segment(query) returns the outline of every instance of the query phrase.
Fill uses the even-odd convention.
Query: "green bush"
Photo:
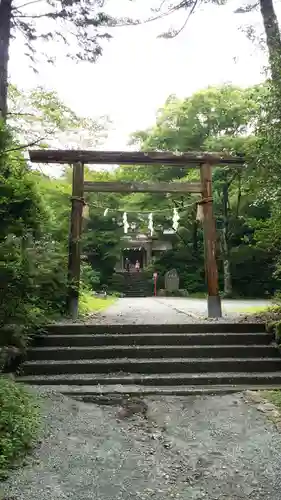
[[[81,281],[85,287],[91,290],[95,290],[99,287],[100,281],[100,273],[92,269],[94,268],[87,263],[82,261],[81,266]]]
[[[274,261],[267,251],[261,248],[243,244],[242,244],[231,250],[232,273],[233,293],[235,296],[252,297],[264,297],[273,295],[275,291],[280,285],[280,277],[279,279],[274,275],[275,265]]]
[[[205,291],[204,264],[202,257],[202,255],[194,256],[188,248],[181,248],[177,249],[175,248],[165,252],[152,264],[146,268],[146,271],[151,278],[154,271],[158,272],[157,286],[161,289],[165,289],[165,273],[173,268],[175,268],[178,274],[180,282],[180,288],[187,290],[188,294]]]
[[[272,319],[267,322],[267,331],[274,333],[276,343],[280,346],[281,346],[281,321],[279,320],[281,319]],[[280,309],[279,311],[279,318],[280,318]]]
[[[9,139],[9,135],[1,129],[0,124],[0,218],[1,222],[0,229],[0,241],[10,234],[18,236],[25,236],[28,231],[31,235],[37,238],[44,234],[49,217],[49,212],[39,192],[31,172],[29,171],[24,159],[18,151],[3,154],[1,150],[13,148],[13,144]]]
[[[0,478],[5,476],[9,467],[20,460],[28,450],[30,450],[36,438],[39,427],[40,418],[39,417],[39,409],[35,399],[24,387],[14,382],[10,379],[5,377],[0,377]]]
[[[26,346],[29,336],[52,317],[60,315],[65,309],[67,265],[66,259],[57,243],[44,238],[35,241],[32,237],[21,238],[11,234],[3,239],[0,248],[0,273],[1,277],[0,298],[0,327],[1,331],[0,346],[16,346],[22,351]]]
[[[44,196],[39,192],[36,177],[29,169],[22,155],[17,151],[11,151],[14,145],[8,131],[0,125],[0,243],[0,348],[4,346],[13,347],[17,347],[21,353],[26,347],[29,338],[32,333],[52,318],[61,314],[65,310],[67,266],[66,247],[67,241],[61,242],[56,240],[50,229],[57,224],[50,215],[50,209],[45,202]],[[1,362],[3,365],[3,353],[3,349]],[[4,152],[10,150],[9,154]]]

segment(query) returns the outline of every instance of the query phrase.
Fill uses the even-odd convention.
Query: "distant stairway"
[[[39,338],[35,346],[29,349],[28,358],[22,366],[22,376],[18,377],[18,382],[49,387],[80,399],[93,400],[123,395],[141,394],[146,395],[155,394],[178,395],[234,392],[247,389],[281,388],[281,359],[279,351],[272,341],[272,335],[266,332],[264,325],[252,324],[214,324],[156,325],[111,325],[105,326],[78,324],[50,326],[48,332]]]
[[[153,288],[152,279],[150,284],[148,280],[147,281],[147,277],[145,277],[141,271],[139,272],[129,272],[131,273],[126,272],[118,273],[123,275],[125,283],[124,290],[124,295],[127,297],[144,297],[152,295]]]

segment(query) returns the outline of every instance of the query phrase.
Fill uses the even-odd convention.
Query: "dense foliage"
[[[0,472],[0,480],[6,477],[8,467],[15,462],[19,463],[20,458],[30,449],[36,438],[39,427],[39,410],[34,397],[25,389],[21,385],[17,384],[8,378],[0,377]]]
[[[271,128],[275,127],[270,106],[274,94],[268,84],[245,89],[227,85],[217,88],[210,88],[197,92],[190,97],[182,100],[170,95],[163,107],[158,113],[156,123],[152,129],[135,133],[131,140],[144,150],[165,150],[184,151],[193,150],[226,151],[247,156],[247,167],[218,167],[213,170],[213,194],[218,236],[218,254],[221,288],[225,296],[246,296],[250,297],[272,295],[279,286],[278,276],[280,247],[275,238],[273,244],[264,240],[280,234],[276,226],[278,218],[276,213],[279,185],[276,174],[278,167],[272,157],[272,174],[269,175],[268,162],[270,141],[266,138]],[[135,207],[170,207],[170,215],[174,205],[178,205],[181,212],[180,228],[169,259],[178,270],[182,280],[181,287],[191,292],[201,291],[204,286],[203,242],[201,225],[196,222],[196,211],[192,206],[181,210],[181,198],[168,195],[159,204],[159,200],[155,195],[135,196]],[[123,167],[124,175],[145,180],[161,180],[170,181],[178,179],[194,180],[199,177],[198,171],[175,168],[164,168],[152,167],[148,169],[141,167],[130,169]],[[165,271],[168,267],[166,253],[155,265],[157,269]],[[185,197],[184,204],[193,202]],[[164,213],[162,224],[168,215]]]
[[[0,133],[0,213],[1,217],[0,234],[0,274],[1,278],[0,297],[0,352],[4,345],[9,348],[2,352],[2,363],[7,363],[26,347],[29,338],[32,333],[51,319],[59,316],[65,312],[67,287],[67,258],[70,202],[71,184],[67,177],[59,179],[52,179],[38,171],[31,171],[8,130],[2,126]],[[99,282],[98,273],[94,273],[87,263],[82,268],[82,287],[95,288],[96,282]]]
[[[46,316],[62,313],[64,307],[66,282],[65,278],[66,260],[61,249],[62,245],[60,241],[56,241],[50,231],[51,221],[51,213],[40,192],[34,176],[29,170],[21,154],[15,151],[5,152],[5,150],[11,150],[15,147],[8,132],[2,129],[0,135],[2,143],[0,178],[0,210],[1,216],[0,239],[0,268],[1,278],[0,301],[0,327],[1,331],[0,346],[7,343],[7,335],[10,344],[20,348],[24,347],[30,331],[44,321]]]
[[[13,131],[14,136],[24,144],[35,144],[39,147],[44,147],[59,148],[63,143],[66,148],[79,148],[83,149],[96,147],[106,135],[108,125],[110,121],[107,116],[103,116],[93,119],[88,117],[80,116],[62,102],[57,93],[53,91],[48,91],[41,87],[38,87],[23,91],[14,85],[9,85],[8,94],[8,100],[9,112],[7,118],[7,123]]]

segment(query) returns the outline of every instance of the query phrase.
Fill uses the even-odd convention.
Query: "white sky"
[[[107,113],[113,121],[113,128],[104,146],[107,149],[126,149],[128,135],[138,129],[142,129],[153,124],[156,112],[170,94],[175,94],[180,97],[188,96],[193,92],[207,86],[229,82],[243,86],[251,85],[261,80],[266,58],[239,30],[239,26],[249,19],[244,16],[233,14],[234,8],[239,6],[235,0],[226,7],[206,6],[192,16],[185,30],[176,38],[172,40],[158,39],[157,35],[170,26],[172,19],[135,27],[118,28],[113,31],[114,39],[104,44],[104,54],[96,64],[82,63],[76,64],[60,55],[55,66],[47,65],[39,65],[39,75],[35,75],[28,67],[28,61],[23,57],[21,41],[13,42],[10,55],[10,79],[22,88],[43,85],[47,88],[57,90],[62,100],[80,114],[93,117]],[[122,15],[122,4],[124,13],[139,15],[134,5],[128,13],[126,0],[118,0],[118,15]],[[185,17],[183,12],[174,16],[174,24],[179,25],[176,21]],[[149,0],[141,0],[143,6]]]

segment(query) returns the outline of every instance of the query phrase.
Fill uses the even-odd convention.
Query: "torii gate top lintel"
[[[206,163],[213,165],[242,165],[246,162],[242,155],[228,155],[224,153],[196,152],[181,152],[153,151],[145,152],[139,151],[135,152],[129,151],[105,151],[83,150],[61,150],[42,149],[38,150],[30,150],[29,153],[31,162],[38,163],[50,163],[73,164],[80,162],[84,164],[112,164],[135,165],[150,165],[155,164],[175,166],[180,166],[188,168],[194,168]]]

